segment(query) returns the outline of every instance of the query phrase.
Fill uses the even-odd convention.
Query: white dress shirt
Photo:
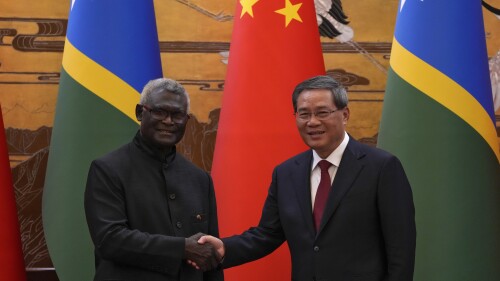
[[[349,137],[346,132],[344,138],[341,143],[327,158],[323,159],[313,150],[313,159],[311,169],[312,169],[311,174],[310,183],[311,181],[311,202],[314,210],[315,198],[320,181],[321,177],[321,171],[319,166],[317,165],[320,160],[326,160],[332,164],[328,170],[332,184],[337,171],[344,152],[349,141]]]

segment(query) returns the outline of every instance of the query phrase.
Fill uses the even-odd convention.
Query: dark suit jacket
[[[95,248],[96,272],[94,280],[177,281],[223,280],[222,270],[212,271],[204,274],[188,265],[183,259],[185,243],[184,238],[202,232],[218,236],[218,226],[214,191],[211,176],[174,152],[168,154],[162,153],[146,145],[138,133],[132,142],[94,161],[90,167],[85,194],[85,211],[90,232]]]
[[[223,239],[226,249],[224,267],[230,267],[260,258],[270,253],[286,240],[290,249],[292,261],[292,280],[303,281],[341,281],[352,280],[379,281],[411,281],[413,275],[416,235],[412,194],[410,186],[402,166],[397,158],[384,151],[361,144],[351,138],[344,153],[332,186],[322,220],[319,232],[316,233],[313,223],[310,188],[310,178],[312,155],[310,150],[293,157],[275,168],[259,225],[239,235]]]

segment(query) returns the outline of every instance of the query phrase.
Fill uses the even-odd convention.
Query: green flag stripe
[[[493,281],[500,275],[498,264],[500,257],[498,250],[500,233],[499,225],[491,223],[500,221],[499,189],[500,169],[497,158],[481,135],[450,110],[409,84],[390,68],[378,143],[380,147],[392,152],[400,158],[404,166],[413,189],[416,211],[417,233],[417,250],[415,280],[430,281],[472,280]]]
[[[93,248],[90,239],[84,214],[83,201],[83,194],[87,173],[91,160],[129,141],[139,127],[135,122],[111,105],[78,83],[62,69],[60,87],[52,137],[43,197],[43,220],[45,235],[50,255],[60,280],[80,280],[92,280],[94,271]]]
[[[444,106],[456,114],[471,126],[484,138],[491,148],[492,152],[496,155],[498,161],[500,161],[500,152],[498,146],[498,141],[496,131],[488,114],[481,104],[469,93],[460,85],[441,72],[411,53],[406,49],[394,38],[390,61],[391,67],[401,78]]]
[[[135,105],[139,98],[140,94],[131,86],[114,74],[91,59],[74,47],[68,39],[66,39],[63,60],[63,67],[71,77],[87,88],[91,92],[97,95],[107,102],[115,107],[122,112],[132,120],[138,123],[135,117]]]

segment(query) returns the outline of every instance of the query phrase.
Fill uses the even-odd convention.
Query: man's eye
[[[306,112],[302,112],[304,113],[299,113],[299,117],[302,118],[309,118],[311,114]]]
[[[166,112],[160,109],[152,109],[151,112],[152,110],[153,114],[162,115],[166,115]]]
[[[326,117],[331,113],[328,111],[319,111],[315,113],[316,116],[321,118]]]
[[[178,111],[174,112],[171,112],[171,116],[174,118],[182,118],[186,115],[182,112]]]

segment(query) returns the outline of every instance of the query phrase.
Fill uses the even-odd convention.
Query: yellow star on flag
[[[252,6],[260,0],[240,0],[240,5],[241,3],[242,8],[240,16],[241,19],[246,13],[249,14],[253,19],[253,11]]]
[[[294,19],[300,22],[302,22],[302,20],[298,13],[298,11],[303,3],[294,4],[296,5],[291,4],[290,0],[285,0],[285,7],[274,12],[284,15],[286,19],[286,23],[285,26],[288,26],[292,19]]]

